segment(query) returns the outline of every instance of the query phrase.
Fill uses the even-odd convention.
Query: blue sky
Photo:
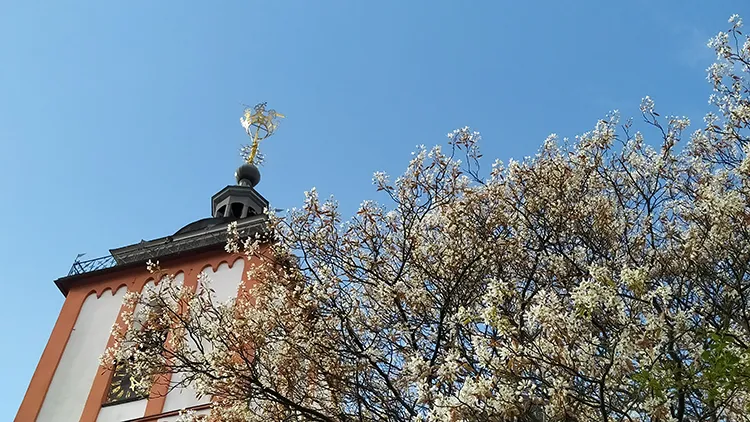
[[[241,162],[238,151],[245,138],[239,120],[243,105],[263,101],[287,115],[275,137],[263,145],[267,160],[258,190],[278,209],[300,205],[304,191],[315,185],[322,195],[334,194],[348,213],[364,199],[381,199],[371,186],[371,174],[380,169],[396,175],[405,167],[415,145],[445,143],[445,133],[466,124],[482,132],[486,162],[532,155],[549,132],[571,137],[588,130],[610,110],[619,109],[625,117],[635,115],[641,98],[650,94],[663,114],[688,115],[697,125],[706,111],[709,90],[704,71],[713,58],[705,43],[714,33],[727,28],[727,17],[736,12],[750,19],[747,1],[512,2],[508,1],[220,1],[45,2],[0,0],[0,221],[6,222],[0,242],[4,298],[0,313],[0,331],[4,339],[0,352],[0,420],[12,420],[64,300],[52,280],[65,275],[78,252],[94,258],[113,248],[168,235],[188,223],[209,215],[211,195],[233,181],[233,171]]]

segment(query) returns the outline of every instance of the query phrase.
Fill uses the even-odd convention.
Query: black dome
[[[256,165],[245,163],[237,169],[235,175],[237,182],[240,186],[246,186],[255,187],[260,181],[260,174],[259,170]]]
[[[232,217],[209,217],[207,218],[201,219],[191,223],[178,230],[175,234],[176,235],[204,229],[230,222],[237,219]]]

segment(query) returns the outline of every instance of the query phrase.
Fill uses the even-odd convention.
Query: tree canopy
[[[449,146],[418,149],[403,174],[395,179],[377,172],[373,183],[388,197],[384,204],[366,200],[351,218],[342,216],[334,199],[321,200],[314,189],[306,193],[304,205],[283,215],[268,214],[268,237],[241,238],[232,224],[227,249],[265,258],[249,275],[260,281],[247,293],[252,297],[218,304],[208,287],[191,292],[167,275],[154,289],[126,298],[138,312],[103,359],[106,363],[126,357],[134,377],[149,381],[159,374],[180,373],[180,382],[214,398],[213,419],[227,421],[750,421],[750,299],[750,84],[750,39],[741,33],[741,18],[732,16],[729,29],[710,40],[718,59],[707,71],[714,90],[704,124],[688,134],[689,119],[662,116],[648,96],[641,103],[643,124],[621,119],[615,112],[573,140],[549,136],[534,157],[480,168],[479,134],[465,127],[449,134]],[[164,343],[164,329],[173,332]]]

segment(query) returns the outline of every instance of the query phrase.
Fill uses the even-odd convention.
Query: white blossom
[[[536,155],[520,160],[495,161],[486,177],[480,171],[480,134],[465,126],[448,134],[448,146],[417,147],[404,173],[393,180],[380,171],[372,179],[385,201],[365,200],[350,219],[343,216],[335,198],[321,199],[315,187],[306,192],[302,205],[282,215],[266,214],[272,244],[259,235],[243,239],[234,222],[228,225],[226,251],[253,257],[247,278],[258,281],[245,296],[219,303],[206,273],[200,274],[198,290],[191,290],[149,260],[148,269],[162,278],[153,288],[126,294],[122,327],[113,327],[115,345],[100,358],[104,366],[123,361],[144,386],[157,374],[176,373],[180,383],[213,398],[210,420],[245,421],[331,420],[352,421],[640,421],[745,420],[750,402],[750,326],[745,315],[750,303],[750,206],[750,88],[747,82],[750,42],[739,30],[742,20],[733,15],[729,28],[710,41],[718,60],[707,72],[713,90],[703,127],[693,130],[683,147],[676,146],[691,123],[687,117],[660,116],[648,95],[641,102],[642,123],[621,122],[618,111],[607,115],[574,139],[547,136]],[[200,417],[187,411],[184,421]]]

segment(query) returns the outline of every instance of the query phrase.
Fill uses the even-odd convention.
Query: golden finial
[[[252,140],[251,146],[243,148],[243,154],[247,163],[254,165],[259,164],[258,150],[259,142],[273,135],[278,125],[278,119],[286,117],[272,109],[266,110],[267,103],[263,102],[251,108],[246,108],[243,115],[240,120],[243,127],[248,135]]]

